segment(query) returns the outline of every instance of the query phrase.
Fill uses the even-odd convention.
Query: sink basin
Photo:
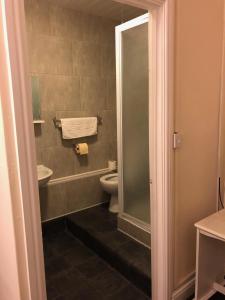
[[[37,168],[38,180],[39,186],[43,186],[43,185],[47,184],[47,183],[50,179],[51,175],[52,177],[53,172],[52,170],[48,168],[43,165],[38,165]]]

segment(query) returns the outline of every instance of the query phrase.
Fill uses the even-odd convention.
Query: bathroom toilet
[[[114,213],[118,213],[119,209],[118,198],[118,173],[112,173],[101,177],[100,180],[103,190],[110,194],[111,194],[110,204],[109,207],[109,211]]]

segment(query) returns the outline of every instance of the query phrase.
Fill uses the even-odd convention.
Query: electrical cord
[[[221,192],[221,179],[219,176],[219,202],[221,205],[224,210],[224,205],[222,201]]]

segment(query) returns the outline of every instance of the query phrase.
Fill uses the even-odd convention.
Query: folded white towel
[[[69,118],[61,119],[62,133],[63,139],[71,139],[89,136],[96,135],[97,133],[97,118],[95,117],[87,117],[85,118]]]

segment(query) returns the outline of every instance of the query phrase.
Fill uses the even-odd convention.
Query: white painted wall
[[[0,250],[0,295],[2,300],[11,299],[21,299],[19,283],[19,278],[17,258],[15,237],[14,226],[14,217],[12,213],[12,208],[10,186],[10,180],[8,170],[8,165],[6,155],[5,140],[3,124],[2,109],[1,104],[2,100],[0,97],[0,164],[0,228],[1,245]]]
[[[41,241],[41,232],[39,207],[38,198],[38,187],[29,183],[37,176],[35,162],[34,141],[31,103],[28,102],[27,77],[24,72],[27,68],[25,42],[25,21],[23,1],[11,0],[0,0],[0,93],[1,97],[0,110],[0,195],[0,235],[1,239],[0,256],[0,296],[1,300],[31,300],[46,300],[46,295],[44,281],[44,269],[42,248]],[[31,218],[34,221],[35,225],[31,222]]]

